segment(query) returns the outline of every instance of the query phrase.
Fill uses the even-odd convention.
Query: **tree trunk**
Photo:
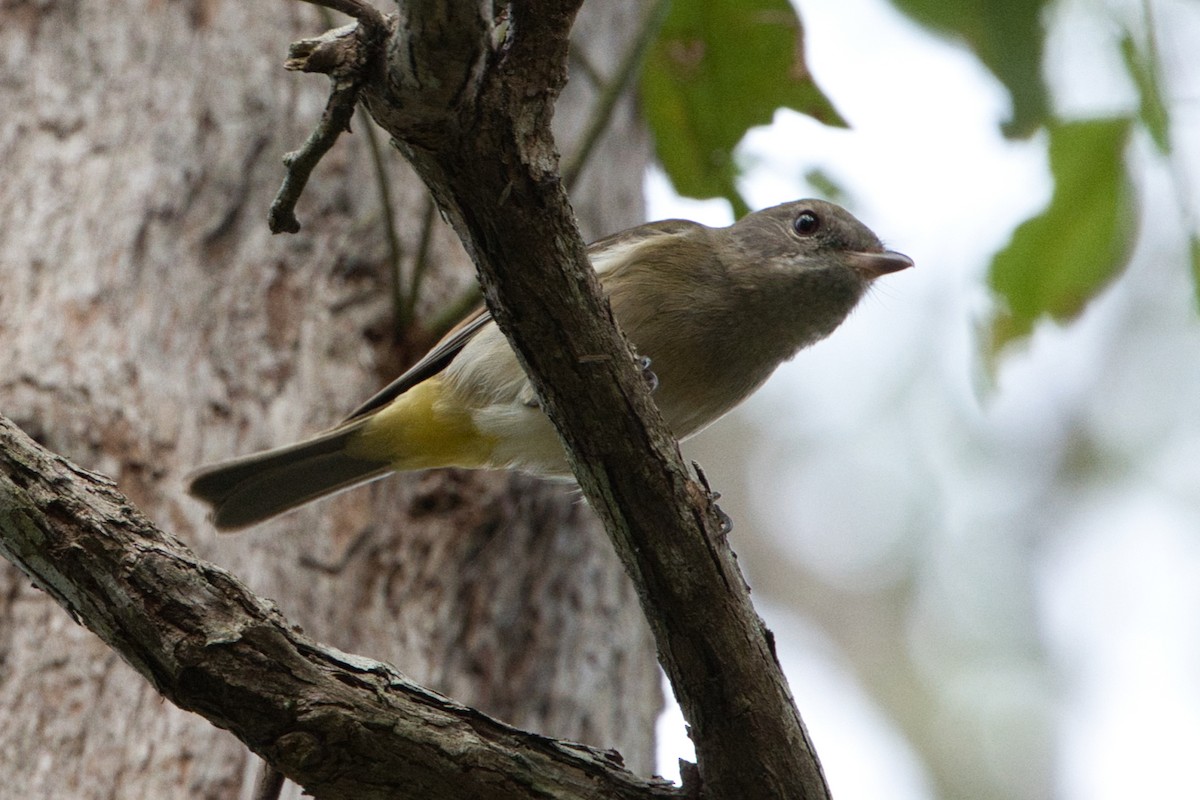
[[[15,5],[0,11],[0,49],[3,53],[0,208],[0,409],[52,449],[113,478],[150,516],[247,581],[317,638],[345,650],[390,661],[414,680],[521,727],[619,749],[634,770],[649,771],[660,678],[635,596],[589,510],[568,490],[514,475],[443,471],[386,479],[239,536],[217,536],[182,490],[186,472],[202,463],[289,442],[334,423],[429,343],[429,335],[411,328],[394,337],[390,251],[362,119],[319,166],[298,209],[304,228],[298,236],[270,237],[265,214],[281,176],[279,157],[302,142],[324,104],[326,82],[280,69],[287,44],[326,27],[305,4],[84,2]],[[31,797],[245,797],[258,765],[233,737],[160,701],[151,688],[7,564],[0,564],[0,766],[7,795]],[[641,222],[640,184],[648,146],[625,102],[579,187],[585,233],[594,236]],[[586,5],[575,38],[600,74],[609,74],[641,10],[631,0]],[[417,317],[432,320],[471,284],[471,270],[455,237],[438,222]],[[420,248],[426,193],[398,158],[386,153],[405,281]],[[559,106],[561,145],[568,152],[595,88],[577,78]]]

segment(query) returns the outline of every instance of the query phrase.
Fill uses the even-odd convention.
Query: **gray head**
[[[908,256],[885,249],[878,237],[845,209],[825,201],[812,199],[790,202],[750,214],[726,230],[728,235],[722,237],[723,261],[729,267],[731,279],[743,295],[741,305],[784,340],[778,343],[790,353],[826,336],[843,321],[876,277],[913,266]]]
[[[854,271],[861,280],[868,283],[876,277],[912,266],[913,262],[906,256],[886,249],[874,233],[846,210],[832,203],[813,198],[786,203],[748,215],[730,227],[732,246],[740,250],[743,257],[749,256],[760,263],[769,260],[784,268],[794,269],[838,262]]]

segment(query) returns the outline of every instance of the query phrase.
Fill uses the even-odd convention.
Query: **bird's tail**
[[[391,462],[352,455],[347,452],[347,445],[366,423],[362,420],[340,426],[306,441],[208,466],[189,476],[189,494],[211,505],[210,519],[217,529],[228,531],[252,525],[317,499],[381,476],[392,470]]]

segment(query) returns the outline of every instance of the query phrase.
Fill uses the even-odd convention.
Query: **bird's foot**
[[[706,494],[709,504],[719,521],[719,533],[723,536],[729,535],[733,528],[732,518],[716,503],[722,495],[711,488],[706,475],[698,463],[693,461],[692,466],[699,482]]]
[[[659,380],[656,374],[652,369],[652,360],[647,356],[637,356],[636,362],[648,387],[649,391],[652,393],[656,391],[659,385]]]

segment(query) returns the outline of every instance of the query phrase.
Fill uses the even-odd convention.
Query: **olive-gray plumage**
[[[680,440],[700,431],[749,396],[784,360],[831,333],[849,314],[875,277],[913,265],[907,257],[884,249],[877,236],[844,209],[822,200],[802,200],[759,211],[724,229],[676,219],[643,225],[595,242],[588,251],[619,324],[659,379],[655,399],[672,430]],[[570,476],[563,451],[508,343],[483,310],[459,326],[415,366],[361,406],[342,425],[305,442],[211,466],[196,475],[190,492],[212,505],[214,523],[220,528],[239,528],[389,471],[447,466],[513,468],[551,476]]]

